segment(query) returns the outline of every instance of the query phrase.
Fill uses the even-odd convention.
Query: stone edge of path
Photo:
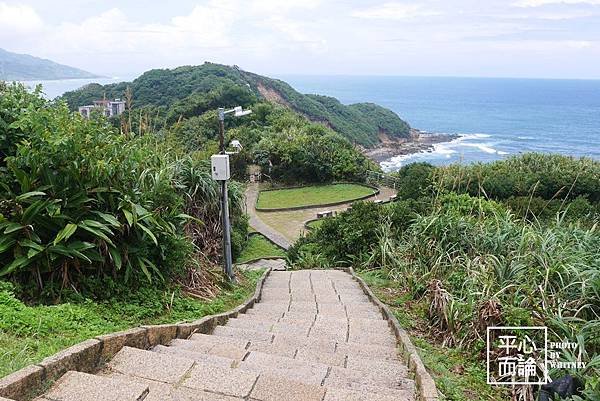
[[[439,399],[437,388],[434,381],[429,373],[426,369],[415,347],[412,343],[408,334],[400,325],[397,319],[388,307],[378,299],[362,278],[358,277],[351,267],[342,269],[351,274],[353,278],[357,281],[364,292],[371,301],[376,304],[383,316],[387,319],[402,350],[402,356],[405,362],[409,367],[410,371],[415,374],[415,381],[417,385],[418,400],[423,401],[438,401]]]
[[[265,192],[289,189],[302,188],[305,186],[296,186],[259,190],[254,208],[257,212],[262,212],[267,213],[274,212],[291,211],[311,209],[316,209],[326,207],[344,205],[378,196],[381,190],[377,187],[372,185],[362,183],[350,182],[335,182],[329,185],[344,184],[350,184],[363,186],[374,190],[373,194],[366,195],[352,199],[341,201],[321,204],[315,205],[301,206],[278,208],[261,208],[257,207],[260,195],[260,192]]]
[[[233,318],[253,307],[255,303],[260,301],[264,282],[271,272],[269,267],[257,282],[253,295],[242,304],[227,312],[207,316],[195,321],[170,324],[142,326],[124,331],[103,335],[82,342],[46,358],[38,364],[30,365],[5,377],[0,379],[0,398],[5,397],[17,401],[27,401],[44,392],[51,383],[55,381],[68,371],[72,370],[89,373],[95,372],[125,346],[146,349],[159,345],[165,345],[175,338],[186,339],[194,333],[210,333],[216,326],[224,324],[229,318]]]

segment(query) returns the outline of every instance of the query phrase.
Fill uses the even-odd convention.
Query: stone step
[[[107,366],[112,371],[131,376],[143,378],[168,383],[176,383],[182,379],[195,363],[193,359],[170,355],[128,347],[124,347],[113,358]]]
[[[373,359],[398,360],[398,353],[397,348],[383,345],[374,345],[359,343],[348,342],[346,343],[338,343],[336,347],[336,351],[347,355],[351,355],[367,357]]]
[[[145,400],[149,392],[149,387],[145,384],[132,382],[125,384],[121,383],[110,378],[73,371],[69,371],[60,378],[44,396],[37,399],[38,400],[67,401],[80,401],[84,399],[87,401],[140,401]]]
[[[271,376],[267,374],[261,374],[256,384],[251,393],[250,400],[271,401],[322,401],[326,389],[319,385],[313,384],[308,384],[292,380],[281,376],[277,377]]]
[[[257,372],[240,369],[215,367],[207,364],[197,363],[186,376],[182,383],[183,386],[192,389],[217,393],[229,396],[244,398],[249,395],[259,375]]]
[[[287,309],[283,310],[279,309],[271,309],[267,307],[257,307],[246,310],[246,315],[259,316],[262,318],[282,318]]]
[[[353,389],[345,388],[328,387],[323,401],[414,401],[416,398],[413,390],[401,390],[383,389],[379,387],[362,386]]]
[[[271,342],[273,337],[273,333],[262,331],[223,326],[217,326],[213,332],[213,336],[218,337],[226,337],[243,340],[247,340],[249,342]]]
[[[239,345],[224,343],[212,345],[208,345],[200,341],[176,339],[172,341],[169,347],[170,348],[197,353],[208,354],[219,357],[223,357],[232,360],[239,360],[243,359],[247,352],[246,346],[242,347]]]
[[[278,376],[294,380],[302,383],[316,385],[321,385],[326,376],[328,370],[328,366],[323,364],[292,359],[286,357],[259,352],[251,350],[245,360],[240,363],[239,369],[252,371],[276,377]]]
[[[251,319],[237,318],[235,319],[229,319],[225,326],[226,327],[231,327],[261,331],[269,332],[275,323],[276,324],[278,319],[271,320],[265,319]]]
[[[168,384],[140,378],[127,376],[116,373],[110,373],[108,377],[119,382],[121,385],[129,383],[138,383],[147,385],[150,391],[144,401],[241,401],[243,398],[234,397],[205,391],[182,386],[179,384]]]
[[[227,358],[194,351],[188,349],[170,346],[170,347],[160,345],[153,347],[152,351],[162,354],[191,359],[198,363],[203,363],[225,368],[230,368],[234,365],[235,361],[234,359]]]
[[[249,340],[241,338],[225,337],[220,337],[212,335],[195,333],[191,336],[189,340],[197,342],[206,345],[211,346],[224,345],[228,345],[240,348],[246,348],[249,344]]]
[[[397,390],[407,390],[414,391],[414,381],[405,376],[383,375],[379,372],[374,372],[363,370],[356,370],[337,367],[332,367],[327,377],[324,382],[325,386],[330,387],[351,389],[363,386],[370,386],[374,388],[385,388]]]

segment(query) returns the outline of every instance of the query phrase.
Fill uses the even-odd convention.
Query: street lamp
[[[225,141],[224,122],[226,115],[231,114],[235,117],[242,117],[253,112],[250,110],[243,110],[241,106],[228,110],[222,108],[218,108],[220,154],[211,156],[211,166],[212,178],[221,182],[221,205],[223,233],[223,247],[224,269],[225,273],[231,281],[235,281],[232,265],[231,243],[228,201],[228,194],[227,181],[230,177],[229,155],[239,153],[243,147],[238,140],[231,140],[231,146],[236,150],[227,153]]]

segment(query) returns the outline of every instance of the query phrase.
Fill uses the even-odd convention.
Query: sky
[[[201,64],[207,61],[239,66],[246,70],[268,75],[386,75],[569,78],[600,78],[600,0],[426,0],[422,1],[288,0],[172,0],[168,1],[134,0],[78,0],[0,0],[0,47],[10,51],[34,55],[108,76],[133,76],[149,69]]]

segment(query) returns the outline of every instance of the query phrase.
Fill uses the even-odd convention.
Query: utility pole
[[[219,154],[211,156],[211,171],[213,179],[220,181],[221,189],[221,211],[223,234],[223,248],[224,272],[231,281],[235,282],[235,277],[233,269],[231,246],[231,231],[229,215],[228,194],[228,190],[227,181],[230,177],[229,155],[237,153],[243,148],[238,140],[232,140],[231,145],[237,150],[231,153],[226,150],[224,121],[227,114],[233,113],[233,117],[239,117],[250,114],[252,110],[242,110],[242,107],[236,107],[228,111],[223,108],[218,108],[219,130]]]
[[[221,200],[222,222],[223,233],[224,271],[231,281],[235,281],[235,276],[233,272],[232,261],[230,224],[229,219],[228,192],[227,180],[221,180]],[[226,155],[224,124],[225,112],[225,108],[219,108],[218,110],[220,133],[219,137],[220,149],[220,155]]]

